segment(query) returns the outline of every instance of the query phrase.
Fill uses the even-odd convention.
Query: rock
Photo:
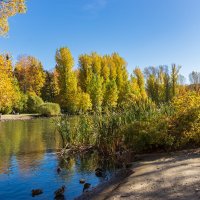
[[[32,191],[32,195],[33,197],[39,195],[43,193],[44,192],[40,189],[33,189]]]

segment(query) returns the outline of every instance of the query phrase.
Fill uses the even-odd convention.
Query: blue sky
[[[17,15],[9,19],[10,27],[10,31],[7,38],[0,38],[0,52],[11,52],[15,61],[18,55],[25,54],[34,56],[41,60],[45,69],[53,69],[55,65],[54,57],[56,49],[62,46],[69,47],[75,59],[77,65],[78,55],[95,51],[101,54],[109,54],[113,52],[118,52],[128,63],[128,71],[130,72],[137,66],[143,68],[150,65],[157,66],[162,64],[169,65],[173,63],[182,65],[181,73],[186,76],[193,70],[200,71],[200,0],[41,0],[27,0],[28,12],[24,15]]]

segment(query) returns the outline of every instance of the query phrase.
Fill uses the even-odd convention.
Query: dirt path
[[[133,174],[117,183],[116,182],[103,189],[99,192],[97,192],[95,196],[87,199],[102,200],[104,199],[111,200],[127,199],[134,200],[195,200],[200,199],[200,149],[196,150],[184,151],[176,153],[169,155],[159,154],[155,155],[145,155],[142,157],[142,161],[134,162],[133,168],[134,172]]]

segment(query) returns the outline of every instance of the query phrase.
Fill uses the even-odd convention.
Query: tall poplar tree
[[[58,102],[64,110],[65,109],[67,112],[72,113],[73,113],[77,111],[77,100],[75,99],[77,94],[77,79],[75,71],[73,69],[74,64],[74,60],[69,49],[65,47],[62,47],[56,51],[56,57],[55,55],[56,63],[56,71],[58,74],[58,83],[60,91],[59,92],[58,98]]]

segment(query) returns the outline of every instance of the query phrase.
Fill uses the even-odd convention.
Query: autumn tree
[[[65,47],[64,47],[57,50],[56,53],[55,60],[56,58],[56,71],[58,74],[58,83],[59,87],[58,102],[67,112],[73,113],[77,111],[77,102],[78,102],[76,98],[77,92],[78,87],[77,86],[78,83],[76,74],[74,70],[73,69],[74,64],[74,60],[69,49]]]
[[[126,68],[126,64],[125,60],[116,53],[109,55],[102,56],[96,53],[92,53],[89,55],[86,54],[79,57],[79,85],[83,91],[89,94],[91,98],[93,106],[93,109],[102,109],[102,106],[106,106],[115,107],[125,101],[126,101],[129,85],[128,74]]]
[[[8,18],[17,14],[18,13],[25,13],[26,11],[25,0],[1,0],[0,3],[0,35],[4,35],[8,32],[9,28],[8,22]]]
[[[88,87],[89,89],[92,80],[93,74],[92,65],[92,61],[90,56],[85,54],[86,55],[80,55],[79,58],[79,84],[81,88],[84,92],[88,92]]]
[[[171,89],[169,76],[168,71],[167,71],[165,66],[161,66],[157,67],[151,67],[145,68],[146,84],[148,95],[152,100],[158,104],[161,103],[168,101],[170,95],[170,91]]]
[[[117,107],[118,95],[118,90],[117,85],[115,81],[116,80],[109,80],[111,81],[107,81],[107,83],[105,85],[104,103],[104,106],[109,108],[113,108]]]
[[[179,72],[181,68],[181,66],[177,66],[174,64],[172,64],[171,74],[171,78],[172,90],[172,96],[174,97],[177,93],[179,91],[177,91]]]
[[[20,89],[25,93],[29,92],[33,92],[37,95],[40,96],[41,94],[41,89],[43,88],[45,81],[45,74],[43,68],[43,67],[40,61],[34,57],[30,56],[21,56],[16,64],[15,71],[14,71],[20,86]]]
[[[131,79],[130,81],[132,93],[135,95],[135,99],[140,100],[145,100],[147,97],[145,86],[145,82],[144,75],[140,69],[140,68],[137,67],[133,72],[132,76],[131,74]]]
[[[168,66],[150,67],[146,68],[145,70],[146,82],[146,86],[148,94],[148,95],[152,100],[158,104],[162,103],[169,102],[171,101],[173,97],[177,95],[179,91],[179,86],[178,82],[180,66],[177,66],[173,64],[171,67],[171,71],[168,70]]]
[[[157,68],[153,67],[147,67],[149,68],[145,68],[144,73],[145,73],[146,81],[146,87],[148,95],[154,102],[159,103],[159,85],[157,76],[158,72]]]
[[[78,104],[77,105],[78,110],[80,113],[84,113],[90,110],[92,110],[92,104],[90,96],[88,93],[82,92],[79,88],[79,92],[77,94],[78,103],[77,101]]]
[[[4,55],[0,55],[0,112],[7,113],[11,112],[13,108],[14,107],[15,107],[20,100],[21,96],[20,95],[19,88],[17,84],[16,80],[13,75],[13,72],[12,63],[9,57]]]
[[[91,55],[82,55],[79,57],[79,61],[80,85],[82,91],[89,94],[92,102],[93,109],[96,110],[101,110],[101,108],[103,100],[103,77],[101,76],[102,62],[102,57],[100,56],[96,53],[92,53]]]
[[[97,75],[93,75],[91,82],[91,83],[88,88],[88,92],[92,101],[93,109],[93,110],[97,111],[101,111],[102,107],[103,99],[103,80],[101,76]]]
[[[128,75],[126,67],[127,65],[126,61],[119,55],[120,54],[115,53],[110,57],[112,58],[111,73],[113,79],[116,80],[117,87],[119,92],[119,96],[118,101],[119,104],[123,102],[125,100],[124,96],[125,98],[127,92],[126,90],[128,81]]]
[[[44,85],[42,89],[42,95],[41,95],[43,100],[49,102],[56,102],[56,99],[59,93],[60,89],[59,90],[58,79],[58,75],[55,69],[53,72],[45,71],[46,76]]]
[[[107,55],[102,57],[101,66],[102,64],[101,71],[101,76],[103,77],[104,81],[104,82],[108,82],[107,81],[112,79],[111,74],[110,76],[111,72],[111,61],[110,56]]]

